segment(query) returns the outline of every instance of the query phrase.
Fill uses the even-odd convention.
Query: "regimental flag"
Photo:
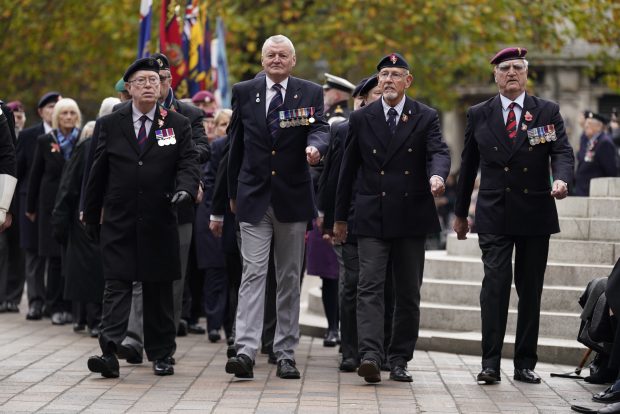
[[[206,7],[202,10],[205,16],[204,31],[204,38],[202,46],[202,51],[201,55],[203,56],[205,68],[206,75],[205,84],[203,89],[208,90],[212,90],[213,86],[212,71],[211,59],[212,61],[211,52],[211,32],[209,18],[207,12]]]
[[[231,105],[230,100],[230,93],[228,69],[226,50],[225,35],[226,34],[223,21],[219,16],[216,23],[216,48],[215,55],[216,53],[217,83],[215,94],[220,104],[220,108],[230,108]]]
[[[150,56],[149,48],[151,27],[152,7],[152,0],[141,0],[140,7],[140,17],[139,21],[140,25],[137,53],[137,59]]]
[[[187,79],[189,97],[201,90],[205,89],[208,72],[208,66],[205,61],[204,50],[204,41],[202,21],[200,17],[200,9],[198,4],[198,0],[187,0],[186,12],[184,21],[183,40],[183,48],[188,68],[188,74]]]
[[[162,0],[162,10],[160,22],[160,51],[169,58],[172,81],[171,86],[175,92],[179,84],[185,77],[187,70],[182,47],[182,41],[179,23],[178,22],[178,13],[175,7],[174,0]]]

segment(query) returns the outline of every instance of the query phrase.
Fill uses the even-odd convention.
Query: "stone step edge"
[[[457,286],[459,285],[464,286],[473,286],[482,287],[482,281],[469,281],[465,280],[445,279],[440,279],[434,278],[428,277],[430,278],[423,278],[423,284],[441,284]],[[585,287],[558,285],[547,285],[545,284],[542,289],[549,290],[567,291],[576,292],[583,292],[585,289]],[[516,288],[513,282],[511,285],[512,288]]]
[[[454,305],[430,302],[420,301],[420,309],[447,309],[451,310],[472,311],[480,312],[480,307],[478,306]],[[540,311],[541,316],[553,316],[572,317],[579,318],[581,314],[577,313],[567,312],[562,312]],[[517,314],[517,309],[510,308],[508,312],[513,314]]]

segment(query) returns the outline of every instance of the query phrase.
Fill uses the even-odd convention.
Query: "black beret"
[[[362,97],[368,94],[373,88],[377,86],[378,82],[378,79],[376,75],[371,75],[373,76],[369,77],[361,89],[359,93]]]
[[[595,119],[599,121],[605,125],[608,123],[609,123],[609,119],[606,117],[604,115],[592,112],[588,112],[586,119],[591,118],[591,119]]]
[[[124,81],[127,82],[132,74],[138,71],[143,70],[152,71],[158,73],[160,68],[156,60],[150,57],[142,58],[135,61],[129,66],[124,75],[123,78]]]
[[[496,65],[504,61],[518,59],[524,59],[527,53],[527,49],[519,47],[513,47],[509,48],[505,48],[500,51],[491,59],[490,64]]]
[[[369,78],[363,78],[356,86],[352,94],[353,99],[354,98],[360,95],[360,92],[365,83],[368,79]]]
[[[150,57],[154,59],[155,59],[158,64],[160,69],[163,70],[169,70],[170,68],[169,61],[167,57],[164,54],[160,53],[155,53]]]
[[[381,60],[377,66],[378,71],[385,67],[402,68],[409,70],[409,66],[406,60],[400,54],[396,53],[391,53],[393,54],[388,55],[381,59]]]
[[[43,95],[40,99],[38,103],[37,108],[41,108],[51,102],[57,102],[61,97],[60,93],[55,91],[51,91]]]

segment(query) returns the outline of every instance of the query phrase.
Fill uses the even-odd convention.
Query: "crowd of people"
[[[605,117],[586,111],[576,175],[574,157],[557,104],[526,93],[528,66],[525,48],[501,49],[490,61],[499,94],[469,109],[459,176],[450,175],[450,154],[441,132],[438,111],[405,95],[413,81],[412,68],[402,55],[393,52],[379,60],[374,73],[355,84],[329,73],[323,86],[292,76],[296,61],[294,43],[279,34],[265,40],[261,55],[262,70],[255,78],[232,86],[232,109],[219,109],[212,93],[203,90],[187,100],[174,97],[168,58],[160,53],[134,61],[115,86],[119,96],[104,99],[97,119],[83,125],[79,103],[56,92],[44,93],[37,105],[41,122],[24,130],[25,110],[17,100],[6,106],[11,122],[0,123],[16,144],[16,169],[0,171],[0,185],[4,175],[18,177],[12,205],[8,206],[0,195],[2,253],[0,311],[17,313],[25,282],[28,301],[27,320],[49,317],[54,325],[68,324],[98,339],[102,354],[88,358],[88,369],[107,378],[119,377],[119,359],[141,364],[145,352],[156,376],[174,374],[176,336],[205,333],[212,343],[225,339],[228,344],[226,372],[243,379],[252,378],[258,353],[265,353],[281,379],[301,378],[294,356],[299,339],[300,286],[304,274],[321,277],[323,306],[328,323],[323,345],[341,348],[340,371],[357,373],[368,383],[381,382],[381,371],[388,371],[390,380],[412,382],[407,363],[412,359],[418,336],[425,250],[429,237],[452,226],[460,240],[476,225],[485,270],[481,293],[482,327],[482,369],[476,380],[488,384],[500,382],[500,364],[513,273],[519,300],[513,379],[534,384],[542,382],[535,371],[541,296],[550,235],[560,231],[555,203],[572,192],[587,196],[590,177],[616,174],[616,152],[611,138],[604,134]],[[206,330],[198,321],[205,315]]]

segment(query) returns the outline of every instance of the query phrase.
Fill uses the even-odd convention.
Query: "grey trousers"
[[[307,222],[282,223],[278,221],[270,205],[265,215],[257,224],[241,222],[241,252],[243,259],[243,271],[240,289],[236,319],[236,349],[238,354],[244,354],[254,360],[259,347],[263,324],[265,285],[268,269],[270,247],[272,238],[274,242],[274,260],[277,286],[276,295],[276,307],[277,321],[273,349],[278,361],[284,359],[294,359],[294,352],[299,340],[300,276],[304,253],[304,240]]]

